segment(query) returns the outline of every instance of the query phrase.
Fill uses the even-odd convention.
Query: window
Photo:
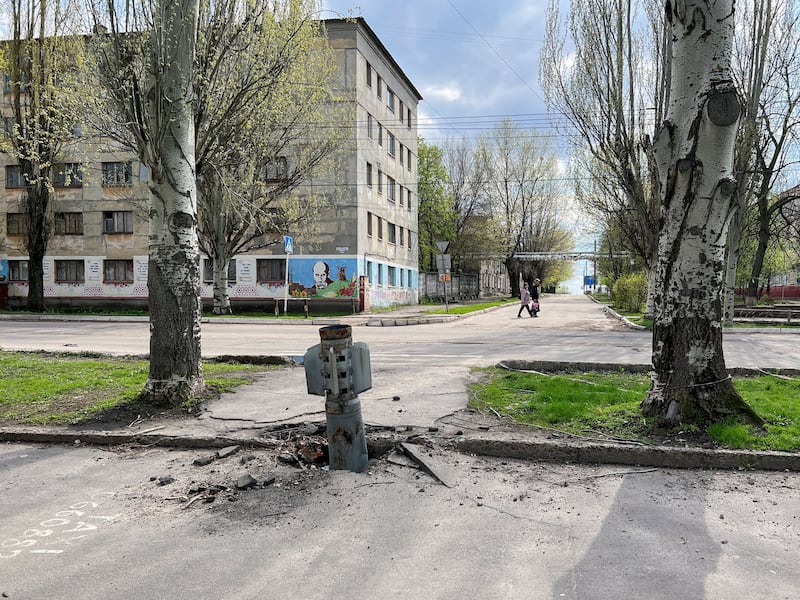
[[[383,175],[382,171],[378,168],[377,179],[377,188],[378,194],[382,194],[383,192]]]
[[[288,166],[286,157],[277,157],[267,162],[266,167],[266,181],[282,181],[287,179],[288,175]]]
[[[404,229],[403,227],[399,227],[399,244],[400,246],[404,246]]]
[[[405,189],[403,186],[399,186],[399,202],[400,206],[404,206],[404,197]]]
[[[368,62],[366,65],[366,86],[370,88],[372,87],[372,68],[371,66]]]
[[[84,260],[55,260],[55,283],[84,283]]]
[[[373,264],[371,261],[367,261],[366,266],[366,271],[367,279],[369,283],[372,283],[373,279],[372,270],[373,272]]]
[[[383,240],[383,219],[379,216],[377,220],[378,226],[378,238],[379,240]]]
[[[372,115],[368,114],[367,117],[367,134],[369,139],[373,139],[373,119]]]
[[[126,259],[124,260],[104,260],[104,283],[132,283],[134,278],[133,275],[133,259]]]
[[[388,266],[388,273],[387,282],[389,286],[396,286],[396,267],[392,266]]]
[[[65,163],[54,165],[53,187],[82,187],[83,183],[83,178],[82,165],[79,163]]]
[[[407,168],[409,172],[411,171],[412,167],[412,156],[410,148],[408,148],[407,151]]]
[[[399,146],[399,157],[400,165],[403,166],[404,164],[404,155],[405,151],[404,147],[402,143],[400,143]]]
[[[109,234],[118,233],[133,233],[133,211],[105,211],[103,214],[103,233]]]
[[[203,260],[203,280],[205,283],[209,283],[213,282],[213,261],[207,258]],[[230,259],[228,265],[228,271],[227,276],[228,282],[236,282],[236,259]]]
[[[412,117],[410,108],[408,108],[407,113],[407,127],[410,129],[412,125],[411,124]]]
[[[388,242],[392,244],[396,244],[396,225],[391,223],[387,223]]]
[[[285,263],[286,263],[285,259],[257,259],[257,282],[285,282]]]
[[[8,260],[9,274],[9,281],[28,281],[28,260]]]
[[[387,131],[387,147],[388,145],[387,151],[390,156],[394,157],[396,149],[396,142],[395,138],[393,134]]]
[[[371,212],[367,212],[367,234],[370,238],[373,234],[373,216]]]
[[[102,162],[102,186],[106,187],[119,186],[127,186],[132,184],[132,166],[130,162]]]
[[[29,222],[27,213],[7,213],[7,235],[26,235],[28,231],[28,224]]]
[[[378,127],[378,146],[381,147],[383,146],[383,128],[381,124],[379,122]]]
[[[379,75],[377,78],[377,96],[380,100],[382,97],[382,91],[383,83],[382,79]]]
[[[407,198],[408,210],[411,211],[412,209],[412,192],[409,190],[408,189]]]
[[[372,165],[371,163],[367,162],[366,165],[366,182],[368,187],[372,187],[373,180]]]
[[[379,264],[377,266],[377,284],[379,285],[383,285],[384,283],[384,278],[383,265]]]
[[[393,91],[387,85],[386,92],[386,104],[390,111],[393,112],[395,111],[395,96]]]
[[[399,100],[399,112],[401,123],[405,113],[404,104],[402,100]]]
[[[6,181],[5,188],[22,188],[26,187],[26,179],[21,169],[20,165],[10,165],[6,167]]]
[[[395,202],[396,200],[395,194],[396,190],[396,183],[394,179],[388,176],[387,177],[387,194],[389,202]]]
[[[54,228],[56,234],[65,235],[79,235],[83,234],[83,217],[82,213],[76,212],[60,212],[54,214]]]

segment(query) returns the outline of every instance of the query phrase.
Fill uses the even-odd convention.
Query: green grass
[[[138,411],[146,412],[149,407],[140,405],[137,398],[147,380],[149,367],[147,361],[121,357],[21,352],[0,352],[0,425],[21,424],[76,424],[107,417],[116,413],[121,415]],[[262,365],[235,364],[207,362],[202,367],[209,394],[214,395],[252,381],[255,374],[270,368]],[[209,397],[196,398],[195,404]]]
[[[456,304],[450,305],[447,309],[441,308],[435,310],[427,311],[430,314],[453,314],[457,315],[470,313],[505,305],[519,300],[514,299],[504,299],[489,302],[470,304]]]
[[[649,375],[621,372],[558,374],[554,375],[512,372],[496,369],[485,369],[479,382],[471,386],[471,406],[480,410],[491,410],[522,423],[557,429],[571,434],[631,439],[653,444],[656,440],[654,422],[641,417],[639,405],[649,386]],[[734,384],[743,397],[768,423],[762,430],[737,423],[713,424],[706,432],[715,445],[726,448],[800,451],[800,380],[789,380],[766,375],[752,378],[735,378]]]

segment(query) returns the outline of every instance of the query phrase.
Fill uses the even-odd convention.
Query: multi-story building
[[[417,110],[421,95],[367,23],[362,19],[324,21],[337,62],[345,95],[355,104],[352,138],[338,160],[337,189],[331,208],[325,210],[312,240],[296,235],[288,258],[284,244],[238,255],[230,262],[228,289],[232,304],[262,305],[271,310],[276,300],[305,298],[312,302],[341,302],[358,309],[418,302]],[[77,146],[56,169],[55,200],[52,210],[53,231],[44,264],[46,304],[145,304],[147,300],[148,240],[147,203],[147,169],[128,153],[95,150],[103,144]],[[0,154],[3,182],[0,188],[0,270],[11,307],[24,304],[27,293],[27,257],[25,253],[25,218],[22,208],[26,192],[20,168],[9,154]],[[203,258],[203,299],[209,301],[213,297],[211,260]],[[0,108],[6,116],[10,112],[9,95],[5,93]]]

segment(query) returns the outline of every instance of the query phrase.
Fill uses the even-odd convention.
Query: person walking
[[[532,317],[535,315],[531,312],[530,304],[531,302],[531,295],[529,289],[528,283],[524,283],[520,298],[521,302],[520,308],[518,312],[517,318],[522,318],[521,314],[523,310],[527,310],[529,315]]]
[[[539,298],[539,287],[542,281],[538,278],[534,278],[533,286],[529,292],[531,300],[530,302],[531,306],[529,310],[532,317],[538,317],[538,313],[540,309]]]

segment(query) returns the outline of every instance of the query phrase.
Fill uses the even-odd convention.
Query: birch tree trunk
[[[193,64],[199,4],[197,0],[162,0],[156,7],[152,54],[152,80],[149,97],[149,130],[161,134],[160,144],[153,140],[146,151],[152,171],[150,187],[151,192],[148,284],[150,301],[150,365],[149,378],[143,393],[155,404],[177,405],[202,388],[200,337],[200,276],[195,169],[195,134],[192,101]]]
[[[736,184],[732,176],[734,147],[741,108],[730,72],[732,37],[734,33],[734,0],[667,0],[666,20],[673,39],[670,100],[665,123],[660,130],[655,148],[662,205],[655,295],[656,311],[653,327],[653,371],[650,390],[641,405],[645,416],[656,416],[669,425],[681,422],[710,423],[732,417],[759,424],[763,422],[735,390],[727,371],[723,354],[721,321],[725,248]]]

